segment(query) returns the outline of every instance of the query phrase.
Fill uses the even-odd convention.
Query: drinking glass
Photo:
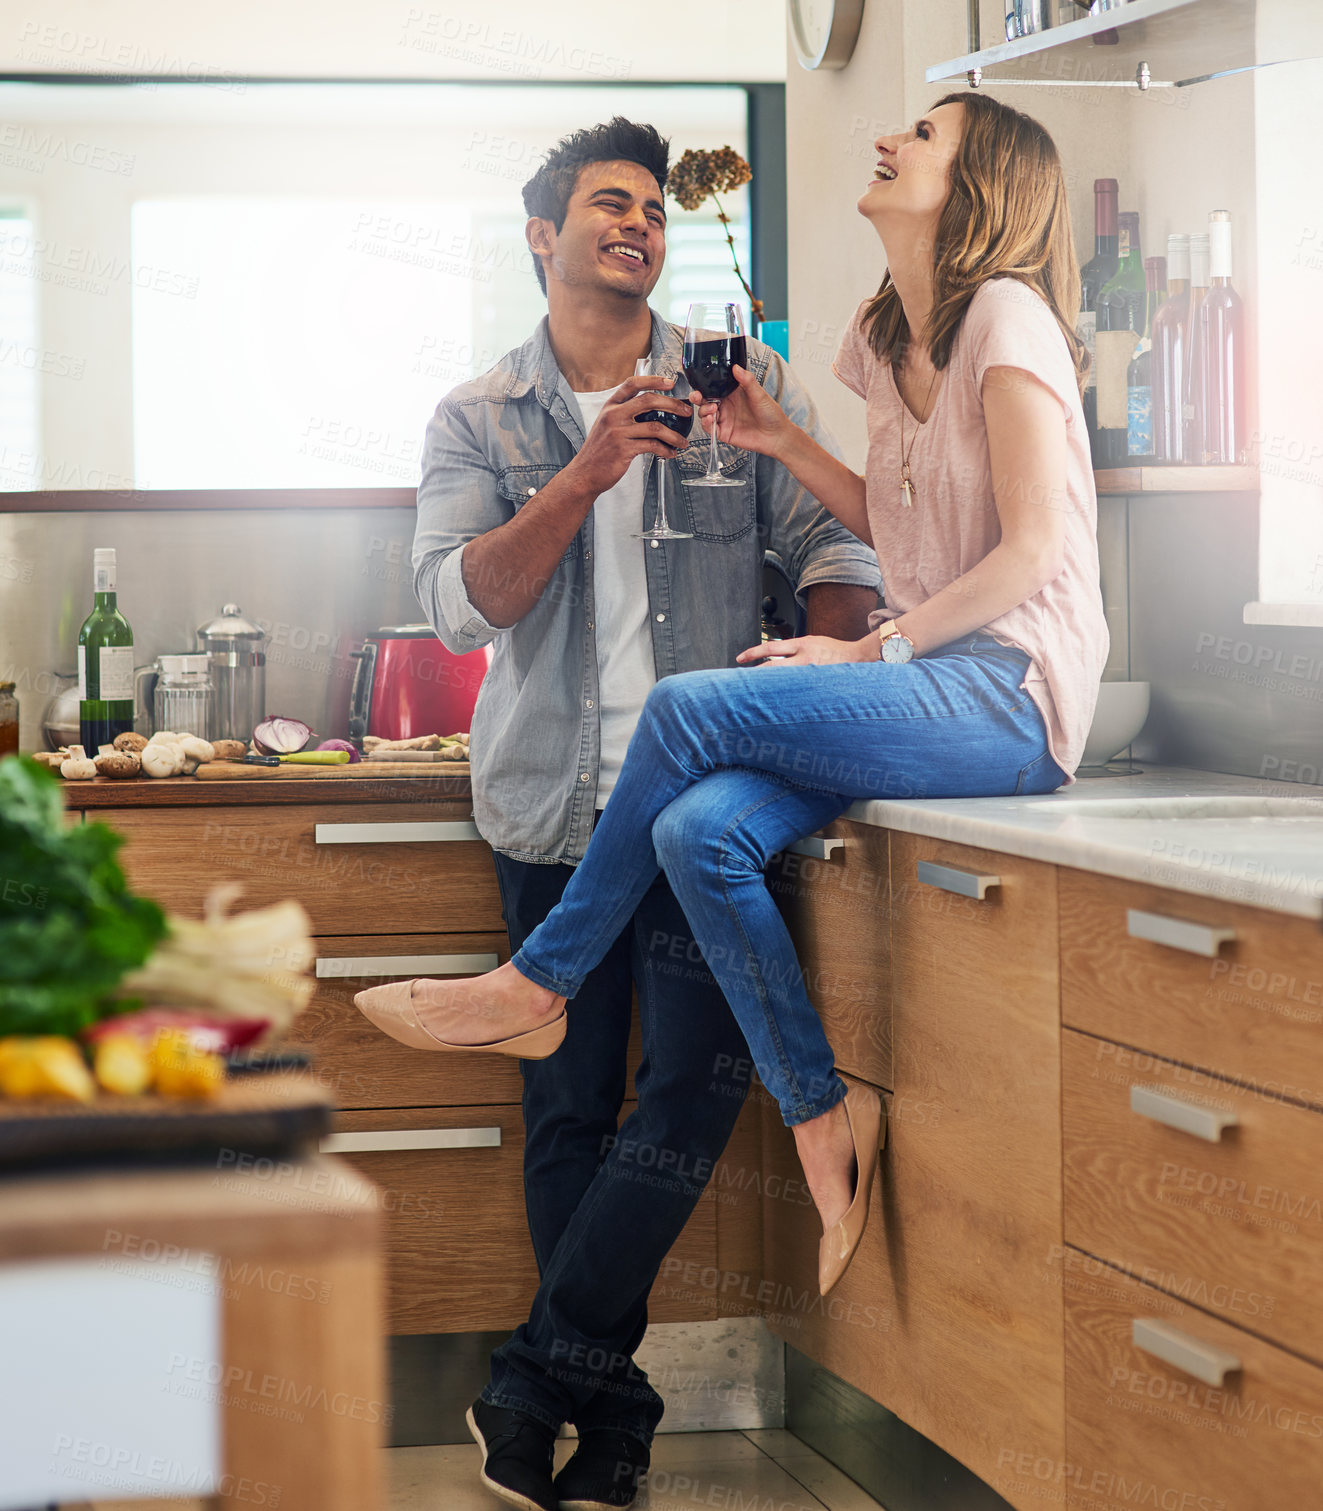
[[[683,368],[690,385],[701,393],[704,401],[719,401],[733,393],[738,386],[731,368],[736,364],[747,368],[747,349],[740,307],[732,303],[695,303],[690,306],[684,337]],[[711,434],[708,468],[704,476],[694,481],[693,486],[718,487],[740,487],[741,482],[721,476],[718,463],[717,410]]]
[[[667,459],[658,457],[656,466],[658,501],[656,521],[653,528],[636,533],[633,537],[648,540],[673,540],[693,538],[692,533],[673,529],[667,520],[665,504],[665,483],[668,467]],[[658,422],[683,435],[688,435],[692,419],[668,410],[659,410],[641,412],[635,419],[639,422]],[[673,363],[664,358],[642,358],[635,362],[634,376],[664,377],[673,380],[677,373]]]

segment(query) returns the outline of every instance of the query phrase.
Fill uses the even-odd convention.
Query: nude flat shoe
[[[535,1029],[502,1040],[472,1045],[451,1044],[441,1040],[420,1021],[413,1000],[414,980],[387,983],[358,993],[353,1002],[367,1019],[393,1039],[410,1047],[437,1052],[472,1053],[496,1053],[529,1060],[546,1058],[557,1050],[565,1037],[567,1017],[564,1011],[554,1020]],[[565,998],[557,998],[563,1009]]]
[[[866,1226],[872,1185],[880,1151],[885,1145],[887,1126],[885,1111],[876,1092],[864,1087],[851,1087],[844,1101],[855,1152],[857,1173],[854,1197],[845,1214],[820,1240],[819,1259],[820,1294],[827,1295],[841,1278],[854,1255]]]

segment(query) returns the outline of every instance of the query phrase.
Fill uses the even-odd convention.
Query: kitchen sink
[[[1182,796],[1143,798],[1084,800],[1065,799],[1051,803],[1049,812],[1069,817],[1148,822],[1166,820],[1185,822],[1194,821],[1323,821],[1323,799],[1255,796]]]

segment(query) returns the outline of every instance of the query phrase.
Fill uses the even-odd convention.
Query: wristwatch
[[[895,621],[891,620],[879,625],[877,631],[880,649],[880,660],[892,664],[902,664],[911,661],[916,653],[915,643],[899,630]]]

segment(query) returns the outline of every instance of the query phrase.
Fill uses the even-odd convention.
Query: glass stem
[[[658,497],[657,524],[656,528],[660,531],[666,531],[670,528],[667,520],[665,504],[665,480],[666,459],[658,457],[657,479]]]
[[[706,475],[711,478],[719,475],[718,451],[717,446],[717,429],[719,418],[719,406],[713,417],[713,428],[710,434],[710,449],[708,470]]]

